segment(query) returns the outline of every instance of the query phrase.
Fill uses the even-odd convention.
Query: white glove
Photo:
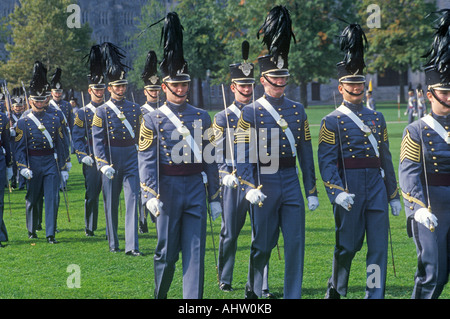
[[[341,193],[337,195],[335,199],[335,203],[341,206],[348,211],[352,210],[351,209],[351,205],[355,204],[354,203],[353,199],[355,196],[355,194],[350,194],[345,192],[341,192]]]
[[[255,204],[262,203],[267,196],[262,193],[260,189],[251,189],[250,192],[249,190],[245,196],[245,197],[251,204]]]
[[[430,212],[427,208],[421,208],[416,211],[414,215],[414,219],[418,222],[422,224],[426,227],[430,229],[431,226],[436,227],[438,225],[436,216]]]
[[[10,135],[11,137],[15,137],[16,135],[16,133],[15,128],[11,127],[10,130]]]
[[[94,160],[89,156],[84,156],[81,161],[83,163],[88,166],[92,166],[94,164]]]
[[[147,201],[146,206],[150,213],[156,217],[160,216],[159,215],[162,210],[163,204],[159,199],[155,198],[151,198],[151,199]]]
[[[115,170],[109,165],[104,165],[106,166],[102,166],[100,170],[107,178],[112,179],[115,173]]]
[[[71,172],[70,171],[72,167],[72,163],[71,162],[67,162],[66,164],[67,170],[67,172]]]
[[[313,211],[319,207],[319,201],[317,196],[310,196],[308,197],[307,198],[308,202],[308,206],[309,210]]]
[[[220,202],[216,201],[214,201],[210,203],[211,213],[212,220],[215,221],[222,213],[222,208]]]
[[[12,177],[13,175],[13,171],[12,167],[7,167],[6,172],[6,176],[8,182]]]
[[[394,199],[389,202],[391,207],[391,212],[393,216],[399,216],[401,209],[402,208],[401,203],[399,199]]]
[[[63,184],[64,183],[66,183],[69,177],[69,172],[64,170],[65,171],[61,171],[61,176]]]
[[[225,175],[222,181],[222,184],[228,187],[233,188],[237,186],[239,181],[238,180],[236,176],[231,174],[227,174],[226,177]]]
[[[20,174],[25,178],[29,180],[30,179],[33,177],[33,174],[31,170],[27,168],[24,168],[20,170]]]

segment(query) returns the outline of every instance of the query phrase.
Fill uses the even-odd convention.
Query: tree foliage
[[[68,0],[20,0],[6,23],[14,44],[6,44],[5,47],[9,54],[9,59],[0,66],[0,71],[3,78],[13,85],[20,85],[22,80],[27,87],[31,77],[34,63],[37,59],[46,65],[49,78],[58,66],[62,69],[62,83],[65,88],[79,89],[86,85],[88,70],[83,60],[84,55],[89,52],[91,29],[88,25],[84,25],[79,28],[68,28],[67,19],[71,13],[65,12],[72,1]]]

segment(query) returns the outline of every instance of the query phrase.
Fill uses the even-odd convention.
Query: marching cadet
[[[121,49],[112,43],[107,42],[102,44],[102,53],[104,58],[107,75],[109,82],[107,88],[112,97],[107,102],[97,108],[93,119],[92,132],[93,149],[97,167],[102,173],[102,188],[106,220],[107,234],[110,252],[119,252],[118,225],[118,211],[121,191],[123,186],[126,207],[125,220],[125,254],[133,256],[142,256],[139,250],[138,235],[139,176],[137,161],[137,147],[141,117],[141,112],[139,106],[125,99],[125,94],[128,82],[125,77],[125,66],[121,61],[124,56]]]
[[[99,197],[102,187],[102,173],[97,168],[93,155],[92,126],[93,119],[97,108],[104,103],[104,95],[106,86],[104,81],[102,53],[100,45],[93,45],[87,58],[90,66],[90,73],[88,76],[89,85],[88,90],[90,97],[90,102],[79,109],[76,113],[72,133],[74,149],[80,164],[82,164],[83,174],[85,181],[85,200],[84,204],[85,216],[85,232],[86,236],[91,237],[95,235],[94,232],[97,228]]]
[[[177,12],[169,12],[166,17],[163,29],[164,41],[164,58],[159,67],[163,76],[161,87],[166,97],[166,102],[156,110],[145,115],[141,127],[139,147],[139,168],[143,202],[151,213],[156,216],[156,226],[158,237],[154,256],[155,298],[167,298],[167,294],[173,279],[176,264],[181,250],[183,273],[183,299],[198,299],[203,298],[205,245],[206,241],[207,207],[209,202],[211,216],[214,219],[221,214],[218,171],[213,157],[208,163],[203,153],[208,146],[208,131],[211,127],[211,118],[207,112],[193,106],[187,102],[190,78],[187,69],[187,63],[183,58],[182,28]],[[203,180],[206,175],[207,182]]]
[[[414,91],[410,84],[408,91],[408,101],[406,110],[404,114],[408,116],[408,122],[409,124],[413,122],[415,120],[415,116],[417,116],[417,99],[414,93]]]
[[[10,139],[10,122],[8,117],[6,113],[0,112],[0,150],[2,154],[0,157],[0,180],[8,182],[13,176],[12,159]],[[8,234],[6,226],[3,218],[4,208],[4,201],[5,185],[0,186],[0,248],[6,247],[2,242],[8,241]]]
[[[74,117],[71,104],[63,99],[63,87],[61,81],[61,77],[62,71],[60,68],[56,68],[55,72],[52,76],[50,83],[50,89],[51,97],[48,108],[50,110],[53,108],[62,113],[66,127],[65,138],[66,143],[68,143],[66,147],[68,151],[65,158],[67,170],[67,172],[70,172],[72,165],[70,155],[71,139],[72,141],[71,133],[73,125]],[[62,180],[61,188],[66,188],[67,184],[67,180]]]
[[[284,97],[284,91],[289,76],[288,65],[288,57],[290,40],[293,36],[289,11],[283,6],[276,6],[269,13],[261,29],[264,34],[263,41],[269,49],[269,54],[258,59],[261,75],[260,80],[265,92],[263,96],[253,103],[246,105],[242,110],[235,136],[237,147],[237,173],[240,188],[251,205],[253,237],[250,256],[248,280],[246,290],[246,298],[262,297],[264,269],[270,258],[272,249],[276,246],[281,228],[284,238],[285,265],[284,288],[284,299],[301,298],[301,291],[303,275],[305,235],[305,205],[300,186],[296,163],[298,159],[303,175],[303,182],[310,210],[315,210],[318,205],[314,164],[312,152],[311,137],[307,118],[303,105]],[[273,34],[281,35],[272,38]]]
[[[401,147],[399,170],[399,179],[406,212],[408,236],[413,237],[416,245],[417,259],[417,268],[412,298],[417,299],[438,299],[448,281],[450,270],[450,229],[449,210],[450,198],[450,61],[440,57],[449,56],[449,47],[437,45],[449,41],[450,9],[445,9],[440,20],[425,68],[426,84],[428,88],[427,97],[431,104],[431,113],[406,127],[404,131]]]
[[[219,171],[219,177],[223,186],[221,190],[222,202],[223,207],[218,259],[219,288],[223,291],[233,291],[231,284],[232,282],[238,236],[245,222],[247,213],[249,210],[249,202],[245,198],[245,193],[238,186],[239,182],[236,176],[236,157],[234,153],[234,134],[243,107],[247,104],[251,102],[253,95],[254,81],[254,65],[248,62],[249,44],[247,40],[242,43],[242,52],[243,62],[233,64],[229,66],[231,79],[230,89],[234,95],[234,99],[233,103],[220,112],[215,115],[213,124],[214,132],[214,143],[216,147],[216,159]],[[263,295],[266,297],[273,297],[268,288],[268,266],[266,266],[263,287]]]
[[[149,112],[153,111],[159,107],[161,102],[160,100],[161,82],[157,70],[157,57],[155,51],[149,51],[146,60],[143,73],[142,73],[141,77],[144,83],[144,93],[146,97],[146,103],[141,106],[141,111],[143,116]],[[142,233],[148,233],[148,227],[147,222],[148,210],[142,203],[140,207],[139,230]],[[150,215],[153,221],[154,220],[153,215]]]
[[[26,210],[26,220],[29,238],[37,238],[36,231],[38,225],[39,203],[43,196],[45,200],[45,222],[46,238],[49,243],[58,243],[55,238],[56,224],[56,219],[58,208],[58,191],[60,183],[60,177],[69,174],[64,168],[65,164],[63,145],[63,128],[58,117],[45,111],[46,100],[45,85],[47,83],[44,66],[37,60],[34,65],[33,76],[30,85],[30,98],[31,112],[19,119],[16,128],[16,159],[20,174],[27,179]]]
[[[418,117],[419,119],[423,117],[427,112],[426,102],[423,90],[421,84],[419,84],[416,90],[417,92],[417,99]]]
[[[386,123],[382,114],[364,107],[362,102],[365,84],[364,67],[364,51],[366,43],[365,35],[359,24],[351,24],[346,27],[341,35],[341,48],[345,53],[345,59],[337,64],[339,84],[338,89],[343,98],[342,105],[322,119],[319,137],[318,155],[320,172],[330,201],[333,206],[335,221],[336,241],[333,258],[332,275],[328,282],[326,298],[339,298],[346,295],[351,264],[355,254],[361,249],[366,235],[368,253],[366,259],[368,278],[372,273],[369,266],[376,265],[380,275],[378,285],[366,285],[366,298],[384,298],[387,266],[388,236],[389,223],[388,206],[389,201],[394,216],[398,215],[401,209],[395,173],[391,158]]]
[[[366,101],[366,107],[370,110],[376,111],[376,104],[374,99],[372,95],[372,91],[367,91],[366,96],[367,100]]]
[[[9,118],[11,127],[10,128],[10,146],[12,155],[13,167],[13,177],[11,181],[11,186],[13,189],[17,188],[17,182],[18,184],[18,189],[20,190],[24,189],[25,185],[25,180],[23,176],[18,173],[17,164],[15,160],[15,140],[16,132],[15,130],[17,122],[22,115],[24,111],[24,94],[22,88],[14,88],[13,91],[11,113],[10,111]]]

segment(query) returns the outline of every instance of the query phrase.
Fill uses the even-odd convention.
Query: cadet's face
[[[58,101],[62,98],[63,92],[62,90],[53,90],[52,89],[51,94],[54,100]]]
[[[123,99],[127,88],[127,85],[123,84],[121,85],[114,85],[108,86],[108,90],[111,94],[111,97],[114,99],[119,100]]]
[[[36,112],[41,112],[45,110],[46,102],[47,101],[40,101],[32,100],[31,98],[30,103],[32,107],[32,110]]]
[[[187,99],[187,95],[186,94],[189,88],[189,86],[188,82],[182,82],[180,83],[164,83],[162,84],[162,88],[166,96],[166,99],[170,102],[177,104],[182,104]],[[175,94],[172,93],[173,90]]]
[[[280,87],[276,86],[275,86],[270,83],[263,77],[262,78],[261,76],[260,81],[264,88],[265,93],[266,93],[270,96],[277,98],[281,97],[284,94],[285,86]],[[267,76],[268,80],[273,83],[277,85],[285,85],[287,82],[288,77],[273,77]]]
[[[253,86],[252,84],[241,84],[233,83],[230,87],[235,96],[235,100],[240,103],[244,104],[248,104],[252,98]]]
[[[338,89],[340,93],[346,101],[351,102],[349,103],[357,104],[361,103],[364,96],[364,94],[361,94],[364,90],[364,83],[343,83],[339,84]],[[355,94],[360,94],[360,95],[355,96],[348,93],[349,92]]]
[[[144,94],[146,95],[147,99],[147,101],[152,102],[157,102],[160,90],[152,90],[144,89]]]
[[[95,102],[95,103],[99,103],[103,101],[105,89],[101,89],[89,88],[88,91],[91,97],[91,100]]]
[[[434,97],[431,92],[427,91],[427,96],[431,104],[432,111],[437,115],[441,116],[445,116],[450,114],[450,108],[443,105],[437,100]],[[439,100],[449,105],[450,105],[450,91],[446,90],[439,90],[435,89],[435,93]]]

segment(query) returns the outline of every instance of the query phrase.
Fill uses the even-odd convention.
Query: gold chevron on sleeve
[[[74,122],[74,125],[76,125],[81,128],[85,127],[84,126],[84,122],[79,118],[79,116],[77,112],[76,115]]]
[[[145,125],[145,120],[143,120],[140,128],[139,147],[139,151],[143,151],[150,147],[152,143],[154,138],[152,130],[147,128]]]
[[[216,119],[214,117],[214,121],[211,128],[208,131],[208,138],[211,144],[212,144],[215,146],[217,146],[216,141],[220,140],[222,138],[223,132],[223,128],[216,123]]]
[[[16,133],[15,142],[19,142],[23,136],[23,132],[20,128],[16,127]]]
[[[241,115],[241,117],[238,122],[237,128],[235,134],[235,143],[249,143],[250,141],[250,123],[245,121]]]
[[[331,131],[329,131],[326,127],[325,122],[324,122],[320,130],[319,135],[319,144],[323,142],[333,145],[336,144],[335,135],[335,133]]]
[[[411,138],[410,133],[407,129],[406,133],[401,143],[400,162],[401,163],[402,163],[404,159],[408,159],[414,162],[420,162],[421,155],[421,148],[420,144],[416,142]]]
[[[425,204],[421,201],[416,198],[412,197],[409,193],[406,193],[402,191],[402,196],[411,203],[413,202],[417,204],[422,207],[427,208]]]
[[[388,139],[388,135],[387,128],[385,128],[384,131],[383,138],[383,140],[385,143]]]
[[[102,119],[95,114],[94,116],[92,125],[100,128],[102,127]]]
[[[311,135],[310,131],[309,124],[308,120],[305,120],[304,123],[305,137],[305,141],[307,141],[311,140]]]

